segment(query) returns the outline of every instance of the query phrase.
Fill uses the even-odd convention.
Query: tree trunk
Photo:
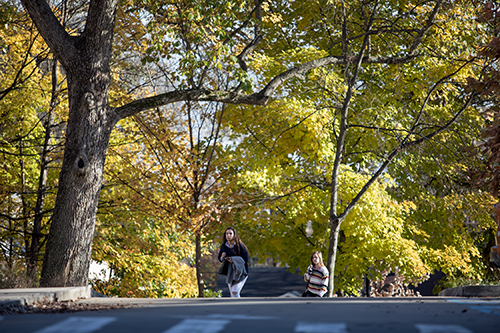
[[[331,227],[330,235],[328,253],[327,267],[329,274],[328,297],[332,297],[334,293],[335,266],[338,247],[339,237],[341,222],[338,218],[334,218],[333,221],[330,221],[330,229]]]
[[[88,274],[97,207],[106,153],[111,131],[119,118],[107,103],[110,84],[110,62],[113,34],[118,0],[99,0],[90,2],[84,32],[79,36],[70,36],[45,1],[20,0],[55,56],[65,69],[67,76],[69,108],[63,161],[59,179],[58,190],[42,268],[40,285],[45,287],[52,286],[86,286],[88,282]]]
[[[34,286],[36,279],[38,262],[39,258],[41,240],[43,236],[41,232],[42,228],[43,213],[47,187],[47,177],[50,160],[48,156],[52,137],[52,129],[54,125],[54,110],[58,103],[59,86],[57,72],[58,63],[56,59],[53,59],[52,74],[52,93],[50,107],[46,116],[48,118],[44,121],[45,135],[44,142],[40,159],[40,170],[37,194],[37,199],[34,214],[33,230],[31,240],[31,249],[30,247],[27,269],[27,278]]]
[[[21,189],[20,196],[22,207],[23,227],[23,231],[24,245],[26,249],[29,249],[30,243],[30,237],[28,229],[28,218],[27,216],[28,208],[26,200],[26,176],[25,172],[24,153],[23,147],[24,143],[22,137],[19,142],[20,168],[20,173]]]
[[[86,286],[88,282],[88,273],[91,256],[91,250],[98,202],[106,153],[111,131],[115,123],[114,119],[110,119],[108,110],[107,91],[109,87],[109,72],[105,76],[101,71],[92,70],[90,76],[88,72],[83,71],[78,78],[68,74],[68,86],[70,106],[70,114],[68,120],[63,162],[59,178],[59,186],[42,269],[40,286]]]
[[[196,252],[195,259],[196,272],[198,289],[199,294],[198,297],[204,297],[204,284],[202,279],[201,266],[201,235],[197,231],[196,235],[195,252]]]

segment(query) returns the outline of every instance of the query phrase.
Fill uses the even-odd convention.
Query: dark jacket
[[[249,271],[248,267],[249,255],[245,245],[241,243],[234,245],[232,248],[224,244],[221,247],[218,256],[218,258],[220,262],[224,262],[224,266],[222,268],[220,272],[221,275],[227,275],[228,271],[228,266],[229,262],[221,259],[221,255],[224,251],[225,252],[227,257],[239,256],[242,257],[245,263],[245,267],[247,274]]]

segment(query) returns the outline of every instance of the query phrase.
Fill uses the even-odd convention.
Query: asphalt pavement
[[[288,269],[281,267],[258,267],[254,268],[250,268],[249,277],[241,292],[241,297],[290,297],[299,296],[304,292],[306,285],[302,274],[297,271],[291,273]],[[220,275],[217,281],[216,290],[222,290],[222,297],[229,297],[229,291],[225,280],[227,276]]]
[[[166,333],[230,333],[236,331],[240,333],[294,333],[298,332],[307,333],[385,333],[389,332],[428,333],[497,333],[500,326],[500,298],[428,297],[327,298],[245,297],[237,299],[230,298],[149,299],[93,297],[72,302],[82,306],[83,311],[29,312],[5,313],[0,316],[0,332],[5,333]]]

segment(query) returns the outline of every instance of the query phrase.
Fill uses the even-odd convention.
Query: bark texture
[[[108,103],[108,93],[110,85],[110,72],[109,65],[117,0],[92,1],[89,8],[88,18],[84,33],[77,37],[68,35],[44,0],[23,0],[22,2],[43,37],[65,69],[68,81],[69,113],[63,162],[59,178],[59,187],[47,244],[40,282],[40,286],[82,286],[87,285],[95,220],[105,158],[111,131],[118,119],[114,114]]]

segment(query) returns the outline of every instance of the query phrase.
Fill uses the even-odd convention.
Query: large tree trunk
[[[68,123],[63,163],[59,179],[59,187],[51,226],[48,238],[40,285],[45,286],[83,286],[87,285],[95,220],[105,158],[109,139],[113,123],[108,119],[107,110],[107,87],[100,84],[92,85],[99,76],[97,72],[89,78],[68,78],[69,85],[70,113]]]
[[[63,163],[59,179],[59,187],[42,270],[41,286],[85,286],[88,282],[88,273],[97,207],[106,153],[111,131],[115,123],[114,119],[110,119],[107,95],[109,87],[109,72],[100,71],[98,65],[88,70],[82,70],[80,75],[68,75],[68,86],[70,106]]]
[[[91,1],[84,33],[79,37],[68,36],[46,3],[23,0],[23,4],[67,73],[69,108],[63,163],[59,178],[58,191],[43,264],[40,283],[41,286],[87,286],[96,215],[106,153],[112,129],[119,119],[107,103],[110,84],[110,70],[109,66],[117,0]]]

